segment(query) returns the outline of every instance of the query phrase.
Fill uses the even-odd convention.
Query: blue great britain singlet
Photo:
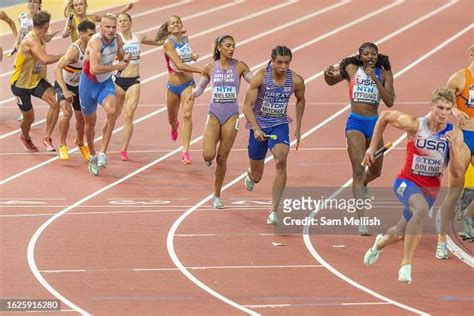
[[[256,101],[253,108],[257,123],[260,128],[267,128],[292,122],[292,119],[287,115],[287,111],[289,99],[294,92],[293,83],[293,72],[289,69],[287,70],[284,84],[281,86],[276,85],[274,81],[271,65],[269,63],[266,68],[266,73],[264,83],[259,89]],[[251,124],[247,122],[247,128],[251,128]]]

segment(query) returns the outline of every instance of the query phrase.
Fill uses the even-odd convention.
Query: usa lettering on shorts
[[[213,87],[213,102],[216,103],[232,103],[236,102],[237,98],[236,87],[234,86],[219,86],[217,87]]]
[[[352,98],[355,102],[370,103],[377,103],[378,101],[378,89],[373,85],[361,85],[359,84],[354,86],[354,88],[352,92]]]
[[[416,175],[426,176],[431,177],[436,177],[441,176],[444,167],[443,163],[443,159],[437,159],[430,157],[426,157],[415,155],[414,154],[412,163],[411,172]]]

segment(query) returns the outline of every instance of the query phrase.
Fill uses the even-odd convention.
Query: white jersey
[[[123,41],[123,48],[125,52],[126,53],[131,55],[130,64],[139,64],[140,54],[141,53],[140,48],[140,41],[138,37],[135,33],[132,33],[132,37],[130,40],[126,40],[123,35],[119,33]]]
[[[82,69],[84,62],[84,53],[79,46],[75,42],[71,45],[77,49],[79,53],[78,60],[74,63],[68,65],[64,68],[62,70],[63,77],[66,84],[70,86],[77,87],[79,86],[79,82],[82,71]]]
[[[27,13],[22,13],[19,15],[19,19],[20,35],[21,33],[20,37],[21,41],[28,33],[33,27],[33,21],[31,17],[30,16],[29,18]]]
[[[99,63],[102,65],[112,65],[116,58],[118,51],[118,45],[117,38],[114,38],[110,44],[106,43],[102,38],[100,33],[96,33],[91,37],[90,41],[98,39],[101,41],[102,45],[101,52],[100,50],[101,55]],[[99,82],[103,82],[112,77],[115,72],[106,72],[108,73],[95,74],[95,79]]]

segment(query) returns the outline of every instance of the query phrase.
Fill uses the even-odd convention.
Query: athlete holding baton
[[[438,89],[433,92],[430,115],[418,118],[396,111],[383,111],[375,126],[373,137],[362,163],[363,166],[372,166],[375,162],[375,149],[380,140],[385,129],[389,124],[408,133],[407,153],[404,166],[394,182],[394,191],[403,206],[403,214],[397,225],[390,228],[385,235],[379,234],[376,238],[374,245],[367,251],[364,257],[364,263],[369,266],[377,260],[382,250],[389,245],[404,240],[404,252],[398,276],[398,281],[412,283],[412,263],[414,252],[420,241],[423,225],[423,221],[436,198],[440,188],[441,177],[449,161],[448,169],[450,176],[457,176],[464,171],[461,158],[467,150],[463,143],[463,135],[458,128],[447,122],[455,101],[454,94],[447,89]]]

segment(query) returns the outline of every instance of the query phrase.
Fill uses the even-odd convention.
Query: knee
[[[256,184],[260,182],[262,178],[263,174],[261,171],[255,171],[257,172],[252,172],[252,181]]]
[[[375,169],[377,170],[372,170],[370,171],[371,175],[375,178],[377,178],[381,176],[381,169],[379,168]]]
[[[364,168],[360,167],[362,166],[358,166],[354,169],[353,170],[353,175],[354,181],[361,181],[363,179],[364,175]]]
[[[70,120],[72,117],[72,111],[69,109],[64,109],[63,112],[63,117],[68,120]]]
[[[221,166],[226,166],[227,159],[227,155],[219,154],[218,153],[216,160],[217,164]]]
[[[115,120],[117,116],[117,113],[115,109],[110,109],[108,110],[106,115],[108,120]]]
[[[420,222],[428,215],[429,209],[427,206],[421,206],[412,211],[413,213],[412,218],[410,219],[411,221]]]
[[[286,169],[287,160],[286,157],[284,158],[275,158],[275,163],[277,171],[278,170],[282,170]]]
[[[133,121],[133,114],[129,113],[130,112],[125,112],[124,115],[124,121],[127,123],[132,123]]]
[[[188,121],[190,121],[192,118],[192,111],[189,109],[185,109],[183,115],[183,120]]]
[[[78,124],[84,124],[84,118],[81,112],[75,112],[75,117]]]
[[[57,109],[59,112],[60,107],[58,102],[53,98],[49,98],[47,101],[50,106],[51,109],[56,111]]]

